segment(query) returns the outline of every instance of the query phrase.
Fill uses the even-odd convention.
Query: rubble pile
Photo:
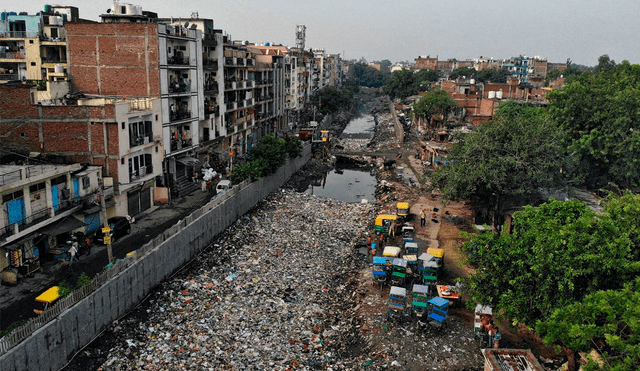
[[[358,369],[349,355],[352,348],[361,342],[357,318],[345,314],[356,305],[357,274],[364,261],[352,244],[374,217],[371,205],[343,203],[310,195],[283,191],[261,203],[251,214],[240,219],[215,242],[210,250],[200,256],[186,275],[166,281],[144,307],[148,317],[139,323],[135,316],[128,317],[112,325],[119,342],[111,349],[102,370],[144,369],[254,370],[259,369]]]

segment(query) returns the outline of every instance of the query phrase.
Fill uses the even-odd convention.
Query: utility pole
[[[109,265],[112,261],[112,252],[111,237],[110,228],[108,224],[106,209],[105,199],[104,194],[104,183],[101,177],[100,186],[100,200],[101,210],[100,214],[101,222],[104,221],[105,228],[103,228],[104,236],[104,242],[107,244],[108,262]]]

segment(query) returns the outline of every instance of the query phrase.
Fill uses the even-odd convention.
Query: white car
[[[229,180],[221,180],[216,186],[216,194],[219,194],[225,192],[231,188],[231,181]]]

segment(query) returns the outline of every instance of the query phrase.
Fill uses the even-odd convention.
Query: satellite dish
[[[106,13],[110,13],[111,11],[110,7],[109,9],[106,10]]]
[[[184,28],[187,28],[189,26],[189,22],[185,22],[184,24]]]

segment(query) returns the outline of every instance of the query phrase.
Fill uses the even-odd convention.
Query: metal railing
[[[0,80],[20,80],[20,79],[18,74],[0,74]]]

